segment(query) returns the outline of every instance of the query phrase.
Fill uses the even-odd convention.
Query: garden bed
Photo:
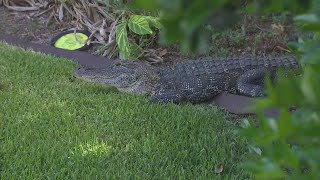
[[[280,15],[261,15],[258,17],[243,15],[241,21],[232,28],[221,31],[212,30],[209,43],[210,41],[209,51],[205,54],[198,55],[184,54],[179,53],[179,48],[175,45],[168,47],[162,47],[159,45],[155,45],[150,47],[152,51],[156,49],[162,49],[163,51],[162,63],[167,63],[172,64],[180,62],[186,59],[196,59],[207,56],[244,56],[248,55],[267,56],[274,56],[286,54],[290,52],[286,44],[290,40],[296,40],[296,33],[293,27],[291,15],[286,14],[282,14]],[[71,22],[59,22],[52,20],[48,24],[48,14],[44,14],[40,16],[35,16],[36,13],[12,11],[0,6],[1,23],[0,30],[0,34],[9,34],[13,36],[18,37],[30,42],[49,45],[50,40],[56,35],[61,32],[75,27]],[[94,45],[89,51],[90,53],[99,54],[98,52],[103,46]],[[144,56],[139,59],[144,60]]]

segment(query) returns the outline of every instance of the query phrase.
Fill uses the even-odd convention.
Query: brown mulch
[[[286,45],[286,41],[294,38],[294,31],[291,19],[290,17],[286,17],[280,23],[273,19],[276,16],[270,15],[266,15],[259,17],[255,17],[246,15],[242,15],[242,20],[231,29],[231,33],[227,34],[223,32],[219,32],[212,35],[210,42],[210,50],[208,54],[200,55],[194,55],[190,54],[184,55],[180,53],[177,45],[173,45],[169,47],[152,47],[153,50],[162,49],[166,49],[165,54],[163,57],[165,63],[173,64],[181,62],[184,59],[198,59],[207,56],[220,56],[225,54],[216,53],[221,50],[226,51],[228,56],[236,56],[255,55],[259,56],[278,55],[284,54],[290,52]],[[72,28],[71,23],[52,21],[48,24],[48,18],[49,14],[43,14],[40,16],[35,16],[34,13],[26,12],[18,12],[9,10],[3,6],[0,6],[0,34],[9,34],[29,42],[41,44],[49,44],[51,38],[60,32]],[[95,45],[88,51],[94,54],[99,47]]]
[[[0,34],[8,34],[15,37],[22,39],[29,42],[41,44],[49,44],[51,38],[56,34],[66,29],[71,28],[66,24],[60,24],[52,23],[46,26],[46,15],[41,16],[37,17],[33,17],[30,13],[20,12],[11,11],[0,5]]]

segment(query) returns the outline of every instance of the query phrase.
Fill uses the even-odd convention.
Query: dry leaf
[[[105,24],[106,26],[106,21],[103,19],[102,23],[99,29],[99,31],[100,35],[104,38],[106,38],[107,34],[106,36]]]
[[[219,174],[223,172],[224,168],[223,164],[219,164],[215,166],[215,173]]]
[[[64,15],[63,9],[63,5],[60,5],[58,15],[59,21],[62,22]]]
[[[27,7],[13,6],[6,6],[7,8],[12,10],[19,11],[35,11],[40,9],[37,7]]]
[[[271,27],[273,32],[275,32],[279,34],[285,33],[284,32],[284,27],[282,25],[278,24],[272,24]]]
[[[167,54],[167,49],[162,49],[164,50],[160,51],[159,56],[162,57]]]
[[[109,35],[108,43],[112,42],[115,38],[116,31],[116,27],[118,20],[118,19],[112,23],[111,24],[111,29]]]

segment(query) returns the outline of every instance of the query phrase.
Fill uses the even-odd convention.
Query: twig
[[[285,51],[289,53],[290,53],[292,52],[288,49],[286,49],[280,46],[276,46],[276,48],[280,48],[278,49]]]

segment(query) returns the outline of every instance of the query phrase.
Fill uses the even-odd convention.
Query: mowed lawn
[[[246,141],[234,133],[236,127],[226,121],[223,114],[213,107],[168,104],[164,105],[152,104],[148,102],[148,98],[119,93],[112,88],[101,85],[87,83],[77,79],[73,75],[73,69],[77,66],[68,60],[51,57],[37,53],[27,52],[0,42],[0,179],[103,179],[108,178],[119,179],[140,179],[147,178],[162,179],[167,178],[174,179],[178,178],[195,179],[243,179],[251,177],[241,168],[241,163],[245,161],[247,156],[247,150]],[[215,166],[219,164],[223,164],[224,170],[219,174],[215,173]]]

